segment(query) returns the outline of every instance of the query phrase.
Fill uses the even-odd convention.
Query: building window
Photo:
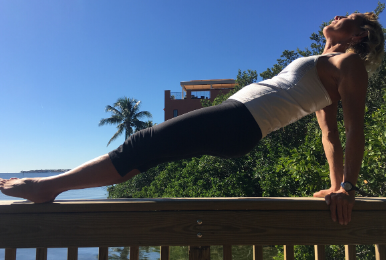
[[[173,111],[173,117],[177,117],[178,115],[178,111],[179,110],[175,109]]]
[[[210,91],[192,91],[191,94],[191,98],[194,99],[210,99]]]

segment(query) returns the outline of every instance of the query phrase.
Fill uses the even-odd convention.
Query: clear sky
[[[120,145],[125,140],[123,135],[107,147],[107,143],[117,129],[113,126],[98,127],[99,120],[110,115],[104,111],[105,106],[113,103],[121,96],[132,97],[142,101],[141,110],[151,111],[154,123],[161,123],[164,118],[164,90],[182,91],[178,82],[201,79],[235,78],[238,70],[253,69],[260,73],[273,65],[285,49],[292,50],[309,46],[311,33],[316,32],[323,21],[328,21],[336,15],[343,15],[357,10],[361,12],[373,11],[377,5],[377,0],[328,0],[324,1],[296,0],[140,0],[94,0],[55,0],[1,0],[0,8],[0,172],[18,172],[23,170],[63,168],[72,168],[95,157],[106,153]],[[381,23],[385,25],[385,13],[380,16]]]

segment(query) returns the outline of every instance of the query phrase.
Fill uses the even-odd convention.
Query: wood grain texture
[[[232,260],[232,246],[230,245],[223,245],[223,260]]]
[[[36,248],[36,260],[47,260],[47,248]]]
[[[284,245],[284,260],[292,260],[296,259],[294,257],[294,246],[292,245]]]
[[[8,260],[16,260],[16,248],[6,248],[5,251],[5,258],[3,259]]]
[[[253,260],[263,260],[263,246],[259,246],[255,245],[253,247]]]
[[[139,247],[137,246],[130,246],[130,260],[139,260]]]
[[[323,245],[315,245],[314,248],[315,256],[315,260],[324,260],[326,259],[325,246]]]
[[[345,245],[345,260],[356,260],[356,246],[354,245]]]
[[[98,252],[99,250],[98,256],[98,260],[108,260],[108,247],[99,247]]]
[[[331,221],[329,211],[193,211],[159,212],[116,212],[94,213],[62,213],[28,214],[0,214],[0,248],[72,247],[96,247],[166,245],[176,246],[181,245],[218,245],[229,244],[236,245],[297,244],[313,245],[336,244],[386,244],[386,223],[385,212],[379,211],[358,211],[353,213],[352,221],[348,226],[343,226]],[[197,225],[197,219],[202,219],[203,225]],[[202,237],[198,238],[196,233],[202,233]]]
[[[82,212],[99,212],[156,211],[170,211],[185,210],[189,211],[194,210],[200,211],[209,210],[296,210],[313,210],[328,211],[329,209],[324,200],[320,198],[281,198],[244,198],[191,198],[147,199],[116,199],[94,200],[59,200],[52,203],[38,204],[25,201],[0,201],[0,211],[2,214],[11,213],[27,213]],[[356,202],[352,211],[361,210],[377,210],[386,211],[386,198],[356,198]]]
[[[375,247],[376,260],[386,260],[386,245],[384,244],[376,244]]]
[[[170,258],[170,247],[168,246],[161,246],[160,249],[160,260],[169,260]]]
[[[68,250],[67,256],[67,260],[78,260],[78,248],[76,247],[69,247]]]
[[[189,260],[210,260],[210,246],[189,246]]]

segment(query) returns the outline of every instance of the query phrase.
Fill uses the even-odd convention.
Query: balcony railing
[[[160,260],[169,260],[169,246],[190,245],[189,260],[210,259],[210,245],[223,245],[223,260],[230,260],[232,256],[231,245],[254,245],[254,260],[262,259],[262,245],[285,245],[285,260],[294,259],[294,245],[315,245],[315,257],[320,260],[325,258],[324,245],[346,245],[346,260],[355,259],[355,244],[375,244],[377,260],[386,259],[386,198],[358,198],[354,206],[351,222],[345,227],[331,221],[329,209],[323,199],[307,198],[188,198],[176,199],[135,199],[58,201],[46,204],[36,204],[18,201],[0,201],[0,248],[5,248],[5,260],[15,260],[17,248],[37,248],[36,259],[42,260],[47,258],[47,248],[68,247],[68,260],[77,259],[77,247],[99,247],[99,260],[108,259],[108,247],[130,246],[130,260],[138,260],[139,246],[161,246]]]
[[[210,91],[192,91],[191,94],[190,98],[193,99],[210,99]],[[170,99],[175,100],[179,100],[186,99],[186,94],[185,92],[185,96],[183,92],[170,92]]]
[[[183,92],[171,92],[170,95],[170,99],[175,100],[181,100],[185,98],[185,95],[184,97]]]

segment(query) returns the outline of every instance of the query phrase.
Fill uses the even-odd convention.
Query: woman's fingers
[[[344,223],[343,210],[344,212],[343,207],[340,203],[337,203],[336,207],[337,213],[337,218],[339,222],[339,224],[344,225]]]
[[[332,199],[330,194],[326,196],[326,203],[331,206],[330,207],[331,217],[334,222],[336,222],[337,218],[336,212],[337,213],[336,201],[333,199]]]
[[[343,217],[342,220],[343,223],[340,224],[344,225],[347,225],[349,221],[348,218],[348,207],[347,203],[343,203],[342,208]]]
[[[351,215],[353,206],[355,199],[355,198],[351,199],[349,195],[345,193],[339,193],[341,192],[337,193],[333,193],[327,196],[326,197],[326,202],[329,206],[330,204],[331,217],[334,222],[338,220],[338,222],[342,225],[347,225],[351,220]]]
[[[348,223],[351,222],[351,218],[352,212],[353,204],[349,203],[348,206]]]

